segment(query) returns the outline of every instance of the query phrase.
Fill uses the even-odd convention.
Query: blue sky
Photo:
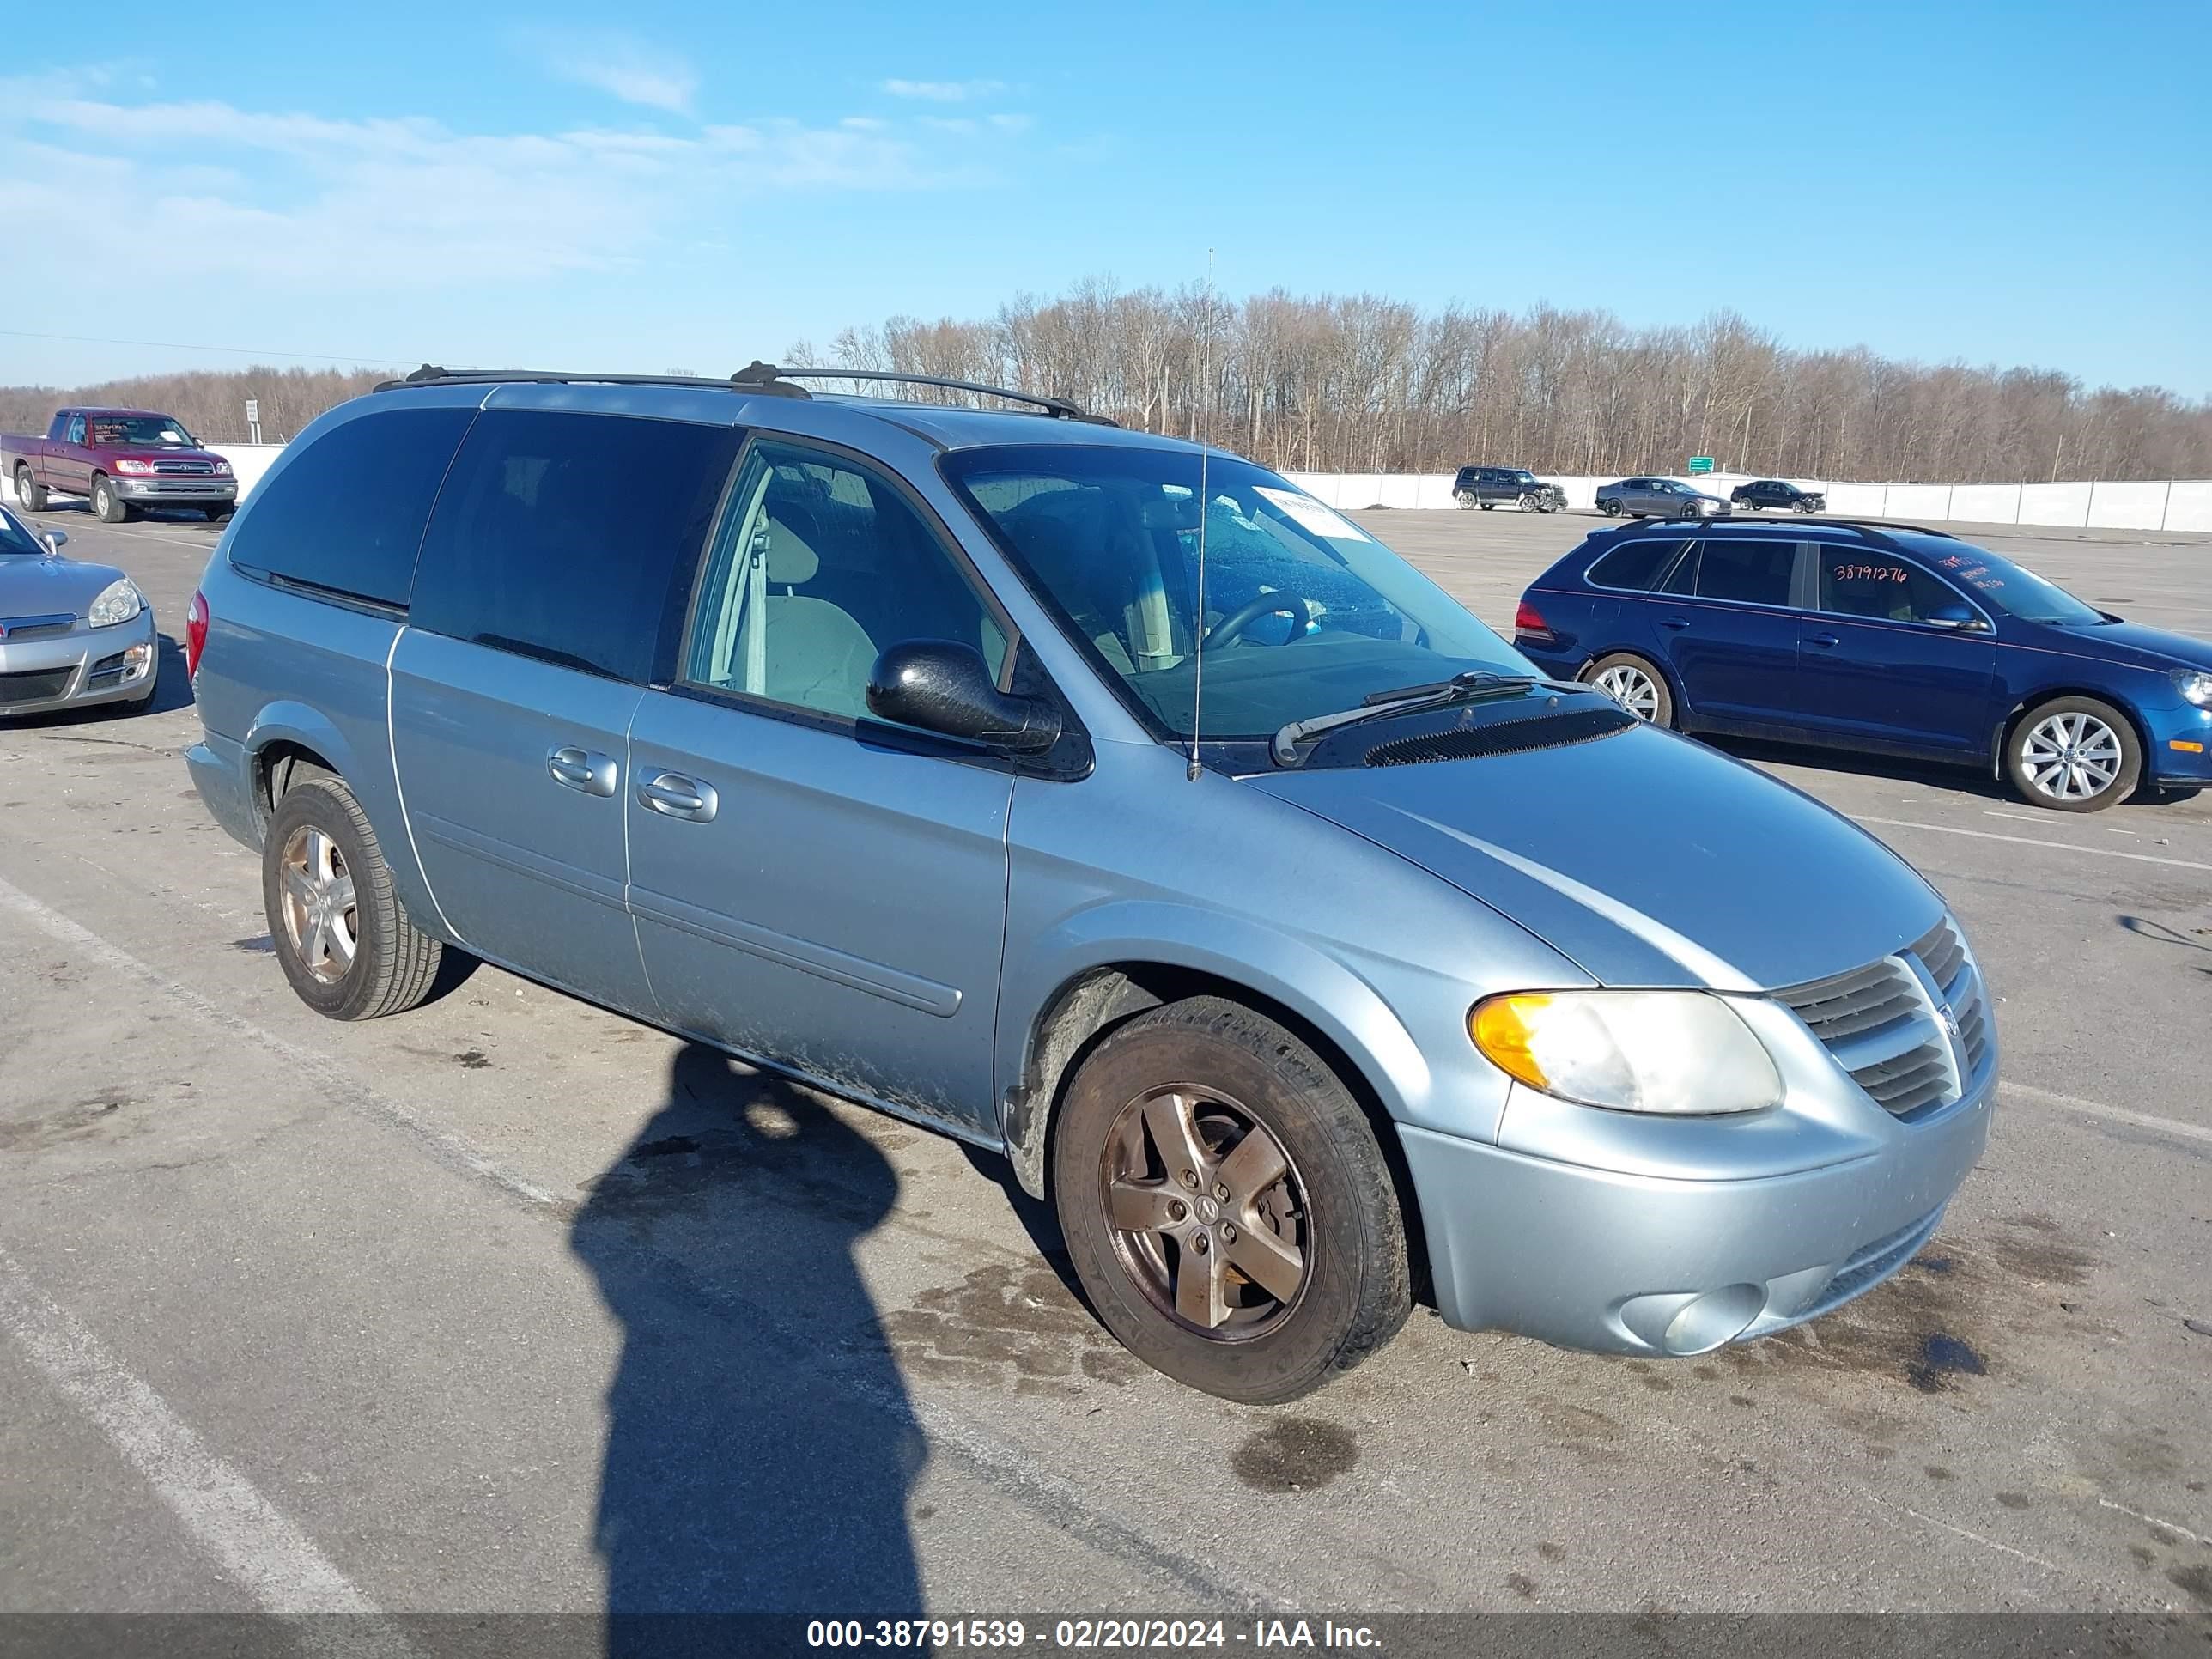
[[[1537,6],[1151,3],[578,7],[556,0],[525,10],[448,3],[368,9],[234,3],[156,32],[14,38],[0,85],[0,179],[8,179],[0,324],[15,331],[378,361],[532,364],[719,372],[891,313],[982,315],[1018,289],[1048,294],[1087,274],[1168,286],[1202,276],[1210,247],[1224,290],[1372,291],[1421,303],[1607,307],[1632,324],[1686,322],[1729,306],[1795,346],[1866,344],[1901,357],[2057,367],[2087,380],[2212,395],[2211,5]],[[0,383],[243,362],[223,354],[0,334]]]

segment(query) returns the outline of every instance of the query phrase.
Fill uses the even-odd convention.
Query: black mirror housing
[[[1040,754],[1051,748],[1061,734],[1060,712],[1043,699],[1000,691],[979,651],[955,641],[924,640],[904,642],[883,652],[872,668],[865,695],[869,709],[878,719],[982,744],[1012,754]]]

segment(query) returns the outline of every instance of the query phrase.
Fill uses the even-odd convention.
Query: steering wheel
[[[1311,618],[1308,601],[1299,597],[1279,591],[1261,592],[1218,623],[1203,635],[1204,643],[1225,645],[1239,638],[1248,628],[1262,617],[1285,613],[1294,617],[1296,625],[1283,644],[1303,636],[1304,624]]]

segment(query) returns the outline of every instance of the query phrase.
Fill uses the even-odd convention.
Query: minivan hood
[[[1263,774],[1248,781],[1404,857],[1534,933],[1603,984],[1753,989],[1784,988],[1847,971],[1902,948],[1930,930],[1944,912],[1941,899],[1899,857],[1839,814],[1747,764],[1671,732],[1642,726],[1590,743],[1464,760]]]

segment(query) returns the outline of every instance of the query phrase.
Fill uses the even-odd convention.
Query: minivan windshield
[[[1909,544],[1936,570],[1968,592],[1981,604],[2020,620],[2057,626],[2095,626],[2109,620],[2105,614],[2051,582],[1985,549],[1943,538],[1905,532],[1892,532]]]
[[[1031,587],[1158,736],[1188,741],[1193,735],[1194,642],[1204,633],[1203,710],[1195,735],[1205,740],[1266,739],[1287,723],[1356,706],[1369,694],[1441,681],[1472,669],[1529,676],[1538,672],[1511,647],[1368,532],[1269,471],[1230,457],[1211,456],[1205,465],[1205,629],[1198,629],[1200,463],[1197,452],[1164,447],[1050,444],[983,447],[946,453],[939,465]]]

